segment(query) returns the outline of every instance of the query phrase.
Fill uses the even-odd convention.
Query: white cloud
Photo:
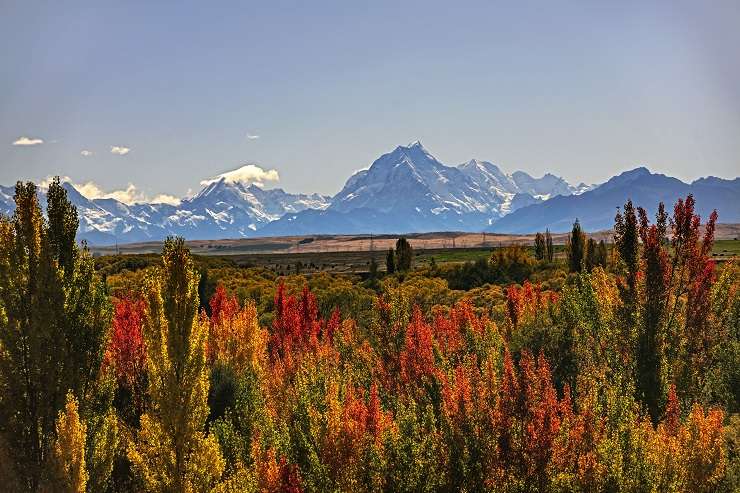
[[[246,184],[252,183],[261,186],[266,181],[279,181],[279,175],[276,169],[266,170],[254,164],[248,164],[235,170],[223,173],[213,178],[201,181],[200,185],[205,186],[225,178],[226,183],[233,183],[240,182]]]
[[[131,149],[127,147],[121,146],[111,146],[111,148],[110,152],[113,154],[119,155],[123,156],[129,153]]]
[[[247,133],[249,134],[246,134],[246,138],[249,140],[256,140],[260,138],[260,136],[259,135],[251,134]]]
[[[91,200],[105,198],[111,198],[128,205],[139,203],[150,203],[154,204],[161,203],[173,205],[178,205],[181,203],[180,199],[168,194],[160,194],[150,199],[144,192],[140,190],[133,184],[129,183],[125,189],[107,191],[93,181],[89,181],[81,183],[76,183],[68,176],[60,177],[60,181],[69,183],[82,195]],[[52,181],[53,177],[50,177],[40,182],[39,186],[46,189]]]
[[[109,191],[105,191],[97,184],[91,181],[79,184],[71,183],[81,194],[89,199],[110,198],[114,199],[126,204],[131,204],[135,203],[146,202],[146,196],[130,182],[125,189]]]
[[[31,146],[40,145],[44,143],[43,139],[37,138],[31,138],[26,136],[21,136],[11,144],[17,146]]]
[[[180,205],[181,201],[180,199],[174,196],[166,194],[159,194],[149,201],[151,203],[159,204],[157,203],[167,204],[175,206]]]
[[[93,152],[85,149],[86,150],[83,150],[79,153],[84,157],[88,157],[93,155]]]

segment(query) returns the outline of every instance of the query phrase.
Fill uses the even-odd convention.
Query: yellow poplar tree
[[[139,434],[129,450],[129,458],[149,491],[162,492],[186,492],[209,491],[220,478],[225,466],[218,444],[214,437],[205,433],[204,428],[208,412],[207,398],[209,386],[206,358],[207,322],[198,318],[199,301],[197,288],[199,279],[189,252],[182,239],[169,239],[165,242],[161,267],[146,279],[146,298],[148,306],[145,312],[143,327],[148,359],[150,410],[141,417]]]
[[[89,477],[87,472],[85,456],[85,447],[87,428],[84,422],[80,419],[77,400],[71,393],[67,393],[65,409],[59,412],[56,422],[56,432],[57,436],[53,446],[53,455],[57,471],[57,479],[61,484],[56,486],[61,486],[60,490],[72,493],[85,493],[87,482]]]

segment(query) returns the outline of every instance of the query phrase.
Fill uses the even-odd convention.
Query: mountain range
[[[88,199],[67,182],[63,183],[80,216],[79,239],[98,245],[128,242],[159,240],[169,235],[179,235],[189,239],[208,239],[263,236],[327,234],[392,233],[442,231],[479,231],[526,233],[545,230],[566,231],[578,217],[586,230],[608,229],[612,226],[616,209],[629,198],[653,213],[660,200],[670,207],[679,198],[691,193],[697,198],[698,211],[704,218],[714,209],[718,210],[721,222],[740,222],[740,177],[733,180],[710,177],[686,183],[675,178],[653,173],[643,167],[622,173],[599,185],[573,185],[552,173],[536,178],[522,171],[506,174],[494,163],[474,159],[458,165],[443,165],[417,141],[406,146],[398,146],[349,178],[340,192],[332,197],[315,194],[292,194],[278,188],[268,189],[224,177],[210,181],[194,196],[182,199],[179,205],[152,203],[127,204],[111,198]],[[0,213],[11,214],[14,208],[13,188],[0,186]],[[45,207],[45,190],[39,189],[41,203]]]

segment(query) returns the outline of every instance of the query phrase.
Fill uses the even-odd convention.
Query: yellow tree
[[[149,491],[164,492],[193,492],[210,490],[220,478],[225,465],[216,440],[203,431],[208,412],[207,399],[209,384],[206,361],[207,321],[198,318],[198,276],[189,252],[182,238],[166,240],[163,253],[163,265],[146,279],[146,308],[143,326],[148,358],[150,410],[142,416],[138,436],[129,449],[129,458]]]
[[[57,436],[53,448],[53,455],[56,468],[58,486],[59,490],[72,493],[84,493],[89,478],[86,466],[85,453],[85,445],[87,429],[86,424],[80,419],[77,400],[71,393],[67,393],[65,409],[59,412],[56,422],[56,430]]]
[[[11,219],[0,215],[0,390],[0,449],[5,449],[9,458],[0,468],[18,480],[20,486],[13,488],[0,478],[0,488],[35,491],[50,478],[51,453],[55,438],[55,422],[59,411],[65,407],[65,395],[69,389],[80,398],[80,413],[87,425],[86,461],[90,478],[87,486],[93,491],[103,490],[108,483],[117,439],[115,420],[110,418],[112,389],[101,367],[110,319],[110,308],[103,284],[95,272],[93,260],[86,248],[79,248],[75,241],[78,222],[76,210],[69,200],[63,184],[56,178],[47,188],[45,220],[34,183],[17,183],[15,190],[15,209]]]

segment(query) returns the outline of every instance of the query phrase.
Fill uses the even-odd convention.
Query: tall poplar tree
[[[76,210],[67,198],[66,192],[57,177],[50,185],[47,193],[48,221],[44,219],[34,183],[17,183],[14,196],[16,208],[12,217],[0,219],[0,361],[0,443],[7,448],[14,462],[8,467],[23,490],[36,491],[50,476],[51,465],[50,454],[56,432],[55,423],[58,411],[64,407],[67,391],[80,396],[82,420],[88,420],[86,450],[88,467],[95,470],[87,484],[92,488],[103,488],[109,476],[116,442],[115,420],[105,419],[110,410],[110,389],[100,371],[105,341],[110,321],[110,307],[101,282],[95,274],[91,255],[76,245],[75,238],[78,223]]]
[[[552,263],[554,259],[554,249],[552,237],[548,227],[545,232],[546,261],[549,263]]]
[[[546,256],[546,249],[545,238],[543,234],[537,231],[535,238],[534,245],[534,251],[536,260],[545,260]]]
[[[405,237],[402,237],[397,240],[395,250],[395,262],[397,270],[403,272],[408,270],[411,268],[413,257],[413,250],[409,242]]]
[[[579,220],[577,218],[573,225],[572,231],[567,240],[567,251],[569,268],[570,272],[581,272],[584,266],[585,246],[585,236],[581,228]]]
[[[395,273],[396,267],[394,249],[390,248],[387,253],[386,258],[386,273],[391,274]]]
[[[181,238],[171,239],[165,241],[162,259],[162,266],[147,278],[145,292],[148,305],[145,311],[143,330],[146,344],[151,409],[141,417],[139,433],[129,450],[129,458],[149,491],[160,492],[209,491],[220,478],[225,466],[218,444],[214,437],[205,433],[204,428],[208,412],[207,400],[209,387],[208,369],[206,363],[207,319],[198,319],[198,276],[189,252]]]

